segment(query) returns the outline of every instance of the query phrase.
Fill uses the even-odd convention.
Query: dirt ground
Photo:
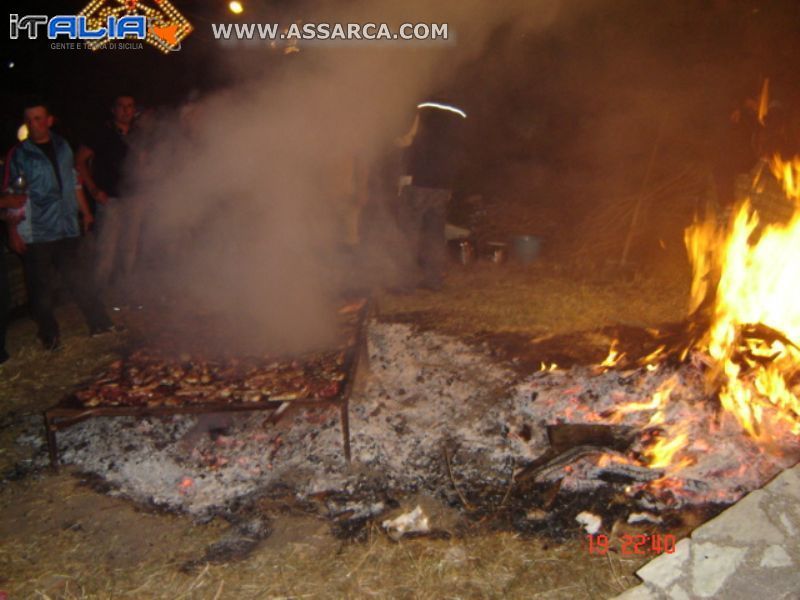
[[[330,523],[289,504],[264,508],[272,533],[245,559],[209,565],[202,560],[206,548],[224,537],[229,524],[218,518],[202,524],[180,515],[158,514],[103,493],[66,467],[60,474],[26,468],[27,448],[16,443],[24,424],[120,353],[126,338],[117,336],[89,340],[73,306],[62,308],[64,350],[51,356],[35,347],[33,325],[25,319],[13,323],[8,347],[14,358],[0,369],[0,475],[0,589],[11,598],[364,598],[608,598],[636,584],[633,573],[647,559],[611,553],[606,556],[589,555],[584,539],[561,543],[492,530],[477,523],[448,539],[419,538],[393,542],[373,524],[364,539],[350,540],[336,537]],[[562,334],[577,334],[595,355],[607,349],[608,338],[593,332],[610,325],[652,326],[681,319],[686,304],[686,282],[576,276],[549,265],[524,266],[479,264],[469,269],[454,268],[443,291],[378,297],[379,318],[405,320],[470,339],[489,339],[488,334],[508,334],[534,341]],[[132,306],[114,313],[134,331],[145,314]]]

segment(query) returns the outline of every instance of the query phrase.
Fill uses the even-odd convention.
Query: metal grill
[[[318,407],[334,406],[339,409],[343,438],[344,455],[347,462],[351,461],[349,426],[349,401],[361,355],[365,354],[366,334],[366,321],[370,306],[366,299],[357,314],[355,340],[344,351],[344,360],[340,370],[344,375],[339,392],[331,397],[314,396],[292,400],[264,399],[255,402],[227,401],[196,402],[173,405],[141,406],[109,405],[86,406],[74,392],[44,412],[44,423],[51,465],[56,469],[60,466],[57,439],[57,432],[87,419],[95,417],[119,417],[123,416],[144,417],[212,413],[261,411],[268,410],[274,411],[266,421],[273,424],[277,423],[288,404]]]

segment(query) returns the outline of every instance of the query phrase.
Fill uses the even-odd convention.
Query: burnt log
[[[556,424],[547,426],[547,432],[550,448],[542,455],[522,469],[515,475],[514,480],[518,482],[535,479],[541,470],[547,468],[577,448],[586,455],[596,453],[601,454],[607,452],[613,453],[626,451],[634,441],[636,433],[634,429],[626,426],[593,424]]]
[[[627,450],[634,441],[636,432],[633,428],[628,426],[597,424],[556,424],[547,426],[547,433],[550,446],[556,453],[562,453],[577,446],[591,446],[604,447],[621,452]]]

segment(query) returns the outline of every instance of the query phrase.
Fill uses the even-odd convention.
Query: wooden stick
[[[514,474],[516,464],[516,460],[512,460],[511,476],[510,477],[508,486],[504,496],[498,508],[502,508],[505,504],[509,497],[512,490],[513,484],[515,479]]]
[[[450,461],[450,457],[446,446],[444,446],[443,449],[449,476],[455,490],[458,495],[464,506],[468,511],[475,510],[466,499],[461,492],[454,478],[452,470]]]

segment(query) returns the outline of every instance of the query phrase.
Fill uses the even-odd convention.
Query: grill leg
[[[350,434],[349,429],[349,401],[346,400],[340,404],[340,413],[343,437],[344,453],[347,464],[350,464],[351,460]]]
[[[51,467],[57,472],[59,468],[59,461],[56,436],[56,430],[50,419],[45,414],[44,419],[44,423],[50,461]]]

